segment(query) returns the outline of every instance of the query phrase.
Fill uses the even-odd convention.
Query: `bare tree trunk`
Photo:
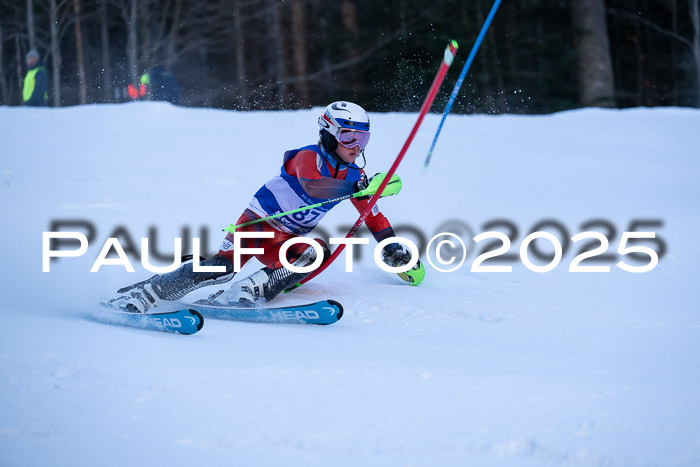
[[[5,77],[4,63],[3,44],[4,42],[2,26],[0,23],[0,104],[5,105],[9,104],[8,100],[7,87],[7,83]]]
[[[493,68],[495,77],[496,87],[496,97],[494,98],[499,113],[505,113],[508,111],[508,107],[504,97],[505,83],[501,66],[499,66],[500,62],[497,46],[498,42],[496,38],[495,26],[493,25],[488,29],[486,37],[489,43],[488,51],[490,49],[491,61],[494,66]]]
[[[329,18],[327,12],[326,3],[316,0],[312,0],[310,4],[311,13],[310,17],[316,19],[313,27],[314,41],[320,41],[322,44],[327,41],[330,35],[329,31],[332,27],[329,23]],[[314,66],[321,70],[317,76],[326,77],[326,71],[332,64],[330,47],[321,47],[313,59],[319,64]],[[314,83],[314,99],[319,99],[321,95],[326,100],[332,86],[332,80],[328,79],[317,79]]]
[[[693,52],[696,75],[697,88],[696,89],[697,94],[696,103],[696,107],[700,107],[700,0],[690,0],[691,18],[694,32],[693,43]]]
[[[102,98],[104,102],[111,102],[113,97],[112,90],[113,85],[112,81],[111,66],[110,40],[109,35],[109,27],[106,3],[103,0],[100,4],[101,35],[102,45]]]
[[[640,24],[636,24],[634,28],[635,32],[634,40],[635,54],[637,56],[636,65],[636,87],[637,85],[635,100],[635,106],[639,107],[643,105],[644,83],[644,62],[643,58],[644,56],[641,45],[643,32]]]
[[[282,29],[280,9],[284,6],[276,0],[269,0],[271,3],[271,10],[268,18],[269,26],[268,31],[269,43],[273,45],[270,49],[272,53],[270,64],[270,73],[271,77],[277,85],[277,96],[280,108],[285,108],[287,92],[287,87],[285,77],[285,64],[284,43]]]
[[[358,25],[355,5],[353,1],[349,0],[341,0],[341,13],[343,26],[349,37],[346,41],[348,58],[352,60],[358,57],[359,53],[355,44],[359,37],[359,29]],[[356,77],[356,74],[351,74],[350,76],[354,77],[352,84],[353,91],[357,92],[361,92],[361,86]],[[403,7],[403,2],[400,3]]]
[[[350,40],[346,41],[347,45],[347,50],[350,59],[355,59],[359,54],[355,46],[355,42],[359,37],[359,30],[356,13],[355,5],[352,0],[341,0],[341,11],[342,21],[344,28],[349,34]]]
[[[237,96],[240,106],[245,109],[249,109],[248,93],[249,93],[246,68],[245,45],[245,33],[242,25],[243,21],[241,3],[239,0],[234,0],[233,35],[235,44],[234,48],[235,54]]]
[[[166,50],[166,61],[165,65],[168,71],[172,72],[175,56],[175,48],[178,35],[177,35],[179,28],[180,18],[182,6],[182,0],[175,0],[175,5],[172,24],[169,34]]]
[[[488,53],[484,52],[476,55],[479,62],[479,67],[482,71],[481,76],[481,87],[482,91],[481,95],[482,105],[488,101],[492,94],[492,87],[493,79],[491,73],[491,65]],[[482,7],[482,2],[477,0],[474,4],[477,21],[476,22],[485,20],[486,16]],[[470,17],[465,4],[462,15],[465,19]],[[485,49],[490,48],[490,46],[486,44]],[[468,113],[472,113],[472,110],[468,110]]]
[[[508,74],[511,78],[510,85],[515,87],[515,89],[522,89],[523,85],[520,76],[520,71],[522,68],[518,66],[517,55],[518,57],[518,49],[517,44],[522,43],[518,33],[519,18],[515,5],[511,3],[510,5],[505,6],[502,13],[507,26],[509,40],[506,42],[507,46],[505,50],[506,59],[505,60],[508,65]],[[547,26],[540,17],[534,17],[531,23],[532,29],[532,34],[536,37],[542,37]],[[509,108],[515,100],[516,95],[510,94],[506,94],[508,103]],[[538,73],[539,77],[537,80],[539,85],[543,87],[546,85],[541,77],[542,73]],[[534,69],[542,69],[543,67],[536,65]],[[486,17],[481,22],[483,23]]]
[[[22,94],[23,84],[23,76],[24,78],[23,69],[23,61],[21,56],[20,49],[19,35],[15,35],[15,41],[16,67],[16,74],[19,91],[18,95],[20,106],[23,102]]]
[[[245,42],[244,31],[242,26],[243,20],[240,0],[234,0],[233,25],[233,35],[235,44],[234,48],[235,54],[236,74],[238,99],[241,107],[248,110],[248,92],[245,57]]]
[[[49,11],[50,21],[50,44],[52,63],[53,91],[52,89],[54,107],[61,107],[61,82],[60,84],[62,59],[60,47],[60,41],[58,27],[58,8],[56,0],[50,0],[50,7]]]
[[[78,71],[80,104],[84,106],[87,102],[87,79],[85,70],[84,51],[82,37],[80,0],[73,0],[73,10],[75,17],[75,32],[76,50]]]
[[[27,18],[27,27],[29,39],[29,49],[36,49],[36,38],[34,17],[33,0],[26,0]]]
[[[672,66],[672,74],[671,78],[673,83],[672,92],[672,105],[677,106],[679,98],[677,72],[677,60],[676,45],[673,41],[669,41],[671,62]],[[677,0],[671,0],[670,6],[671,8],[671,30],[674,35],[678,35],[678,29]]]
[[[575,29],[574,36],[578,54],[578,76],[581,105],[587,106],[615,107],[615,95],[613,73],[606,19],[604,0],[576,0],[571,3],[572,22]]]
[[[131,84],[138,85],[138,63],[137,40],[137,12],[138,0],[130,0],[129,9],[129,14],[127,24],[127,64],[129,72],[129,77]]]
[[[304,0],[291,0],[292,16],[292,36],[294,63],[295,74],[301,79],[296,83],[298,105],[303,108],[310,107],[310,93],[308,81],[304,78],[307,74],[308,70],[307,66],[308,62],[307,48],[306,29],[304,18]]]
[[[140,27],[140,34],[138,34],[138,49],[140,52],[138,55],[137,73],[139,77],[147,70],[153,66],[153,59],[154,51],[152,47],[151,28],[151,20],[148,16],[150,6],[150,2],[145,0],[134,0],[138,7],[136,15],[136,22]],[[156,25],[159,18],[156,17],[152,19]]]

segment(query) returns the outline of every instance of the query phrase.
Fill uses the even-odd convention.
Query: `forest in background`
[[[419,108],[450,38],[459,41],[460,50],[437,103],[445,103],[493,2],[489,0],[340,0],[333,2],[305,0],[0,0],[0,105],[20,105],[26,52],[37,49],[49,71],[49,105],[60,106],[126,101],[125,86],[138,83],[140,75],[158,65],[174,74],[182,91],[181,105],[233,109],[294,109],[325,105],[337,99],[353,100],[374,111],[414,111]],[[700,25],[699,0],[504,0],[478,53],[453,109],[461,113],[546,113],[581,107],[685,106],[700,107]]]

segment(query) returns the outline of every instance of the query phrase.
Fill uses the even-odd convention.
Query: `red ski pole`
[[[358,219],[345,238],[350,238],[354,236],[365,221],[367,217],[378,200],[387,184],[397,169],[435,98],[458,49],[458,45],[455,40],[451,40],[448,44],[445,50],[443,60],[420,110],[418,118],[401,150],[376,193],[372,197]],[[328,267],[340,254],[345,248],[345,244],[340,244],[323,264],[300,282],[300,284],[304,284],[318,275]]]

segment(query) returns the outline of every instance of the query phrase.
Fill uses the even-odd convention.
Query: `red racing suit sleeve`
[[[387,238],[396,236],[393,229],[387,218],[380,212],[377,205],[375,204],[370,213],[366,219],[366,224],[377,242],[380,242]],[[354,197],[351,201],[360,214],[369,203],[369,199],[364,199],[360,200]]]

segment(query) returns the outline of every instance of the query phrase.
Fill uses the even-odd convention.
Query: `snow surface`
[[[697,301],[700,217],[700,111],[684,109],[580,110],[545,116],[449,116],[428,171],[423,174],[422,163],[440,117],[429,114],[399,169],[405,187],[399,196],[380,200],[380,207],[394,225],[413,225],[430,237],[447,220],[466,221],[475,236],[493,219],[508,219],[520,229],[510,251],[516,254],[526,233],[541,219],[557,219],[573,237],[590,219],[606,219],[618,229],[608,253],[617,251],[620,235],[634,218],[663,221],[653,229],[668,248],[653,272],[626,273],[609,260],[610,273],[570,273],[567,268],[581,245],[572,246],[556,269],[540,275],[514,260],[512,273],[470,273],[478,249],[472,240],[467,262],[454,273],[440,273],[431,268],[422,287],[406,286],[371,262],[372,241],[350,275],[340,260],[308,285],[277,300],[281,305],[331,297],[345,304],[345,317],[333,326],[274,325],[208,320],[198,335],[183,336],[108,325],[84,319],[93,304],[125,285],[150,275],[135,261],[136,274],[112,265],[88,272],[105,241],[118,225],[126,228],[136,244],[155,225],[159,252],[173,252],[172,241],[187,226],[194,237],[206,226],[210,252],[221,242],[220,229],[235,221],[259,186],[278,171],[283,151],[315,142],[318,109],[290,112],[238,112],[179,108],[158,102],[54,109],[0,108],[0,218],[3,226],[0,254],[3,261],[0,352],[0,466],[141,465],[299,465],[700,466],[700,308]],[[53,220],[84,219],[97,228],[86,256],[52,261],[50,273],[42,273],[42,234]],[[373,135],[367,153],[369,174],[388,169],[414,123],[416,114],[372,114]],[[334,208],[321,225],[333,236],[343,237],[358,215],[350,203]]]

